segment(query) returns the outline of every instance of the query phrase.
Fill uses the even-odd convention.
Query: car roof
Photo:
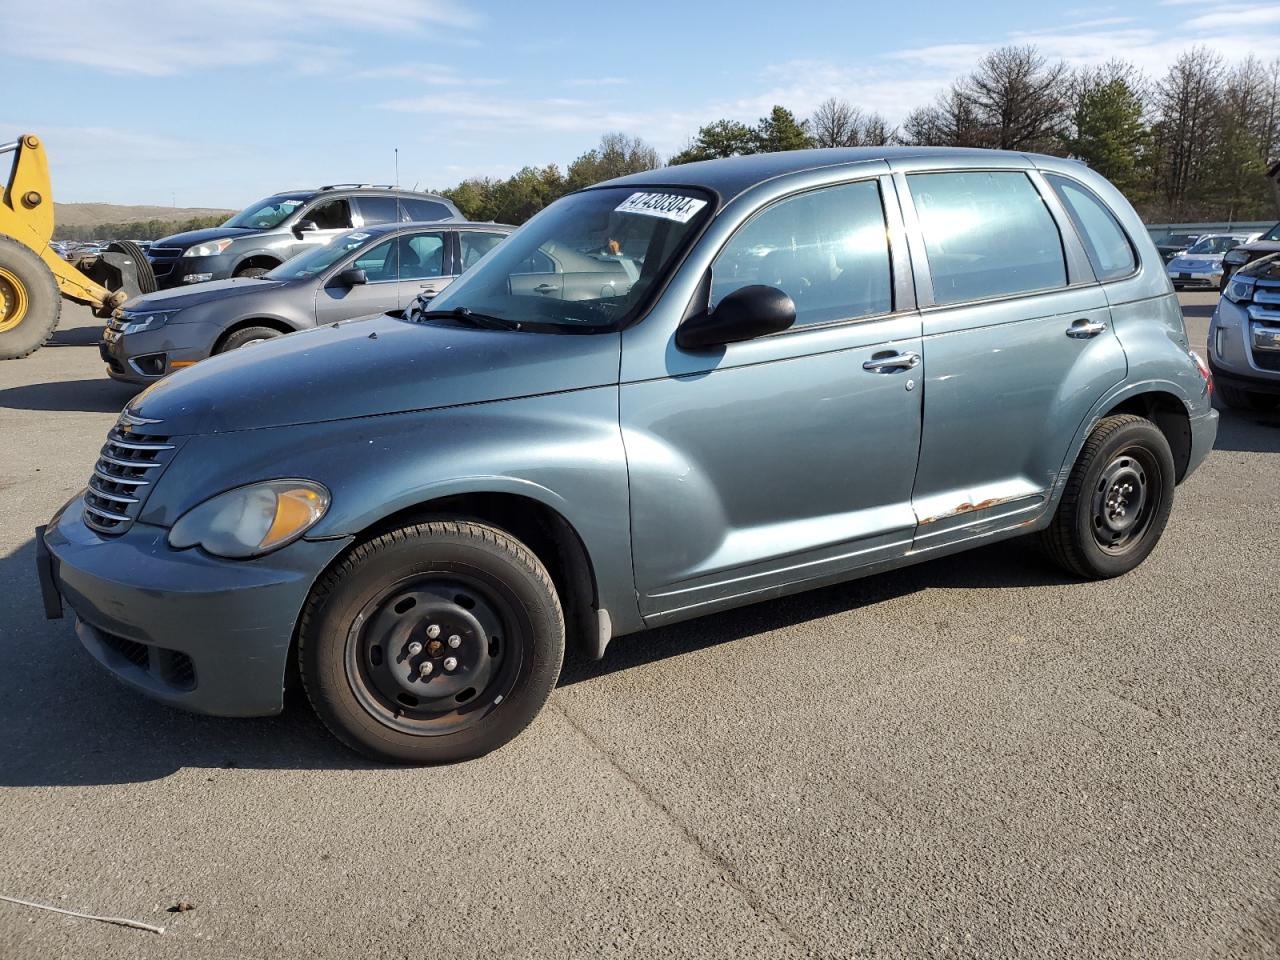
[[[372,237],[405,230],[428,228],[460,230],[482,229],[501,232],[511,232],[518,228],[511,225],[489,222],[458,221],[448,219],[432,221],[400,221],[370,225],[358,228],[353,228],[351,232],[363,233]]]
[[[607,181],[596,186],[682,186],[699,187],[713,191],[726,201],[758,183],[785,175],[815,169],[875,161],[920,158],[944,162],[953,161],[958,165],[986,162],[994,156],[1012,157],[1028,160],[1039,155],[1019,152],[950,147],[878,146],[868,147],[809,149],[730,157],[659,168]]]

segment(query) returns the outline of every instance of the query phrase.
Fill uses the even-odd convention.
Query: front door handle
[[[1107,330],[1107,323],[1100,321],[1092,321],[1084,319],[1078,319],[1066,329],[1066,335],[1073,338],[1084,339],[1093,337]]]
[[[557,288],[555,285],[547,283],[542,283],[533,288],[535,292],[544,294],[554,292]]]
[[[863,363],[863,369],[874,372],[897,369],[914,369],[920,362],[920,357],[917,353],[907,352],[869,360]]]

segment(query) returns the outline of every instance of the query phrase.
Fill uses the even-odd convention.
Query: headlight
[[[261,555],[284,546],[300,537],[323,517],[330,503],[330,496],[326,488],[312,481],[287,479],[261,482],[238,488],[213,497],[184,514],[171,529],[167,540],[171,547],[182,549],[198,545],[211,554],[231,558],[245,558]]]
[[[1253,287],[1251,283],[1236,279],[1229,282],[1224,291],[1223,294],[1227,299],[1235,303],[1247,303],[1252,299]]]
[[[122,314],[121,318],[124,322],[121,330],[122,334],[130,334],[144,332],[157,329],[163,326],[179,311],[175,310],[130,313]]]
[[[182,257],[191,257],[212,256],[220,254],[233,242],[230,237],[199,244],[189,248],[183,253]]]

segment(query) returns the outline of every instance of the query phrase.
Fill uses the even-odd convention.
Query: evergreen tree
[[[1069,131],[1064,142],[1069,154],[1081,160],[1112,182],[1132,200],[1144,193],[1150,172],[1146,169],[1150,147],[1150,132],[1145,121],[1145,108],[1141,78],[1132,66],[1121,61],[1112,61],[1104,66],[1078,74],[1073,85],[1072,104]]]
[[[809,148],[814,146],[814,140],[809,134],[807,121],[798,121],[791,111],[779,105],[775,105],[768,116],[761,118],[754,130],[755,152],[777,152]]]
[[[673,165],[745,154],[756,152],[756,138],[753,130],[745,124],[730,120],[718,120],[700,128],[697,134],[687,147],[669,160],[669,164]]]

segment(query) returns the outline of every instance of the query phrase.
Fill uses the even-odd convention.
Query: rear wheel
[[[261,326],[252,326],[239,329],[226,336],[217,347],[214,353],[222,353],[252,344],[262,342],[282,335],[280,331],[269,327]]]
[[[402,527],[357,546],[318,582],[305,606],[299,630],[299,662],[304,686],[316,712],[333,734],[350,747],[377,760],[418,764],[451,762],[480,756],[508,742],[525,729],[546,702],[558,678],[564,651],[564,621],[558,597],[548,572],[528,548],[500,529],[474,522],[438,521]]]
[[[1068,571],[1089,580],[1119,576],[1137,567],[1157,545],[1171,511],[1175,484],[1175,468],[1167,439],[1151,421],[1130,414],[1105,417],[1090,434],[1070,475],[1065,492],[1050,526],[1042,534],[1042,542],[1050,556]]]
[[[57,327],[61,309],[61,300],[54,275],[37,254],[15,240],[0,235],[0,359],[17,359],[28,355],[44,345]]]
[[[1216,390],[1225,405],[1233,409],[1259,411],[1270,411],[1280,407],[1280,396],[1250,391],[1220,383],[1216,385]]]

